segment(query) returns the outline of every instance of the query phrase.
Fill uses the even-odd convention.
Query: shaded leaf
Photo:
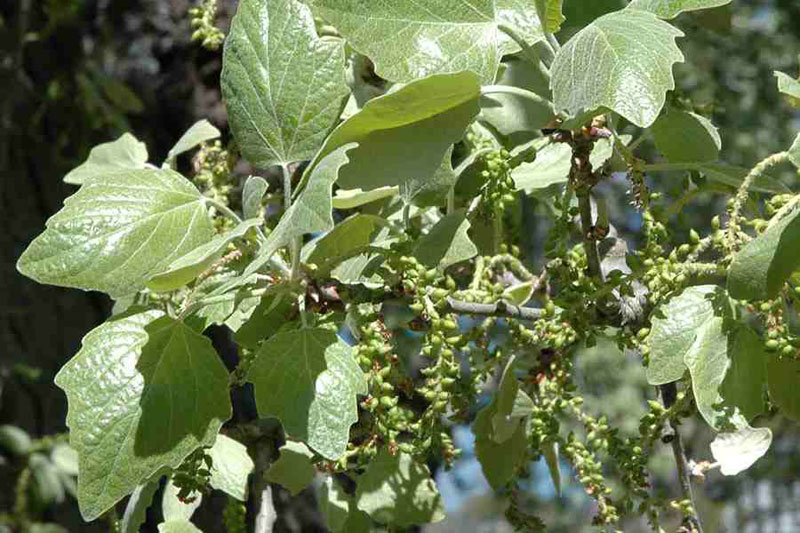
[[[535,160],[529,163],[523,163],[512,170],[512,177],[518,190],[522,190],[529,194],[533,194],[552,185],[567,183],[571,165],[571,149],[566,143],[554,143],[546,146],[537,152]],[[599,168],[613,155],[613,149],[610,139],[601,139],[596,142],[589,159],[594,168]]]
[[[502,374],[495,400],[496,404],[495,411],[492,417],[492,430],[491,438],[496,443],[501,444],[511,439],[523,423],[524,418],[531,414],[534,408],[533,402],[527,394],[519,389],[519,385],[514,372],[514,361],[513,356],[507,364]]]
[[[170,150],[166,161],[168,165],[173,165],[176,157],[193,149],[204,142],[219,138],[221,134],[219,130],[211,124],[208,120],[202,119],[191,126]]]
[[[315,470],[310,461],[314,454],[302,443],[294,441],[287,441],[285,445],[281,447],[279,459],[273,463],[266,474],[266,478],[269,482],[279,484],[287,488],[294,497],[313,481]]]
[[[321,39],[317,36],[313,17],[309,8],[298,0],[242,0],[233,19],[230,32],[225,42],[221,85],[229,116],[230,125],[245,158],[258,168],[308,159],[314,155],[337,119],[345,97],[349,92],[345,79],[344,44],[341,40]]]
[[[146,512],[152,503],[153,497],[159,486],[158,480],[152,480],[136,487],[132,493],[128,501],[120,523],[120,533],[139,533],[140,527],[146,520]]]
[[[262,341],[272,336],[287,323],[292,314],[294,302],[288,291],[281,291],[275,294],[264,296],[250,316],[238,329],[234,334],[234,339],[239,345],[251,349],[256,349]]]
[[[663,19],[671,19],[684,12],[713,8],[729,4],[732,0],[632,0],[627,9],[647,11],[654,14]]]
[[[748,426],[735,432],[718,434],[710,446],[714,460],[720,463],[720,470],[723,475],[730,476],[735,475],[749,468],[752,464],[766,453],[772,441],[772,431],[768,428],[753,428]]]
[[[250,368],[247,379],[254,384],[257,408],[261,417],[273,416],[279,419],[288,435],[302,441],[326,458],[336,460],[344,453],[349,437],[349,427],[357,421],[356,394],[367,394],[367,384],[364,375],[355,361],[351,348],[332,331],[319,327],[279,333],[270,338],[261,346]]]
[[[386,186],[400,186],[409,181],[419,182],[435,175],[452,145],[463,137],[466,128],[479,111],[480,82],[473,72],[461,72],[456,74],[436,75],[410,83],[396,91],[369,101],[362,110],[340,125],[332,132],[305,174],[304,178],[330,153],[348,143],[358,143],[357,147],[348,152],[349,162],[338,171],[338,185],[346,189],[361,189],[365,191]]]
[[[170,170],[129,170],[88,179],[78,192],[66,200],[63,208],[48,220],[45,232],[35,239],[19,259],[17,267],[21,273],[41,283],[106,292],[113,297],[128,295],[142,289],[152,275],[162,271],[178,258],[211,240],[213,229],[202,195],[189,181],[179,174]]]
[[[721,147],[721,139],[717,130],[709,120],[694,113],[672,109],[665,114],[659,117],[652,127],[656,148],[671,162],[708,162],[717,160]]]
[[[684,33],[649,13],[633,10],[624,10],[605,15],[597,19],[569,40],[558,52],[551,68],[552,75],[551,82],[555,107],[576,114],[602,107],[609,108],[640,127],[646,128],[653,124],[665,103],[666,92],[675,88],[672,67],[674,63],[683,61],[683,56],[674,41]]]
[[[338,258],[346,256],[355,250],[369,245],[372,237],[378,227],[383,227],[389,224],[386,220],[376,216],[359,213],[348,218],[338,224],[325,235],[307,244],[303,251],[304,261],[318,265],[328,265],[335,264]]]
[[[733,298],[747,300],[764,300],[776,297],[786,281],[800,265],[800,255],[796,252],[800,246],[800,203],[796,202],[782,217],[777,214],[766,231],[748,243],[735,255],[728,271],[727,288]]]
[[[750,171],[749,169],[721,163],[705,163],[691,164],[686,165],[686,170],[695,170],[702,173],[709,180],[733,187],[738,189]],[[778,180],[766,174],[764,174],[756,179],[749,189],[750,193],[765,193],[782,194],[792,191]]]
[[[442,499],[426,465],[415,461],[410,455],[401,452],[392,456],[385,448],[370,462],[365,472],[357,480],[356,500],[358,509],[362,510],[377,522],[403,527],[441,521],[445,517]]]
[[[765,351],[764,342],[761,337],[748,327],[739,326],[733,334],[729,357],[730,361],[724,379],[720,387],[720,394],[725,400],[726,404],[735,405],[747,420],[751,420],[758,415],[765,412],[766,406],[764,401],[767,385],[767,361],[772,357]]]
[[[375,2],[368,0],[310,0],[315,13],[336,27],[357,51],[373,60],[376,72],[380,77],[397,82],[409,82],[435,73],[449,73],[469,70],[478,73],[483,81],[488,83],[493,81],[501,56],[519,50],[513,41],[498,29],[499,23],[512,26],[532,45],[543,38],[538,16],[532,3],[520,0],[429,0],[423,7],[411,1]]]
[[[445,153],[440,165],[431,176],[416,176],[405,180],[400,183],[398,189],[399,194],[405,203],[423,207],[430,207],[443,205],[449,191],[453,189],[458,177],[453,169],[451,160],[453,148],[451,145]]]
[[[800,108],[800,80],[794,78],[782,72],[776,71],[773,73],[777,79],[778,89],[787,99],[793,107]]]
[[[769,397],[771,402],[778,406],[782,414],[795,421],[800,421],[800,385],[800,361],[790,357],[784,357],[770,356],[767,363]]]
[[[148,154],[145,144],[139,141],[130,133],[126,133],[114,141],[101,144],[92,149],[86,161],[68,173],[64,178],[65,183],[79,185],[92,178],[123,170],[132,170],[145,168],[147,162]]]
[[[245,236],[248,230],[258,226],[263,222],[259,219],[250,219],[242,222],[228,232],[218,235],[205,244],[198,247],[187,254],[180,257],[170,264],[166,270],[155,275],[147,283],[147,287],[156,292],[168,292],[185,286],[211,267],[220,259],[230,243]]]
[[[687,368],[684,362],[684,357],[694,343],[700,329],[705,324],[713,317],[714,313],[712,297],[717,287],[710,285],[702,285],[688,288],[662,305],[652,319],[652,326],[648,341],[650,348],[649,363],[647,369],[647,381],[652,385],[660,385],[676,381],[682,377]]]
[[[219,434],[213,446],[206,451],[212,460],[210,483],[212,488],[219,490],[240,501],[246,502],[248,491],[248,477],[254,468],[254,463],[248,454],[246,446],[237,441],[222,434]]]
[[[419,239],[412,253],[422,264],[429,268],[437,267],[443,269],[459,262],[469,260],[479,252],[468,236],[468,231],[471,223],[466,219],[466,210],[459,210],[442,218],[428,233]]]
[[[260,217],[261,215],[262,200],[269,187],[268,182],[263,178],[259,176],[249,176],[244,185],[242,195],[243,216],[245,220]]]
[[[228,373],[207,338],[158,311],[150,310],[119,316],[94,329],[84,338],[81,350],[61,370],[55,378],[56,384],[66,392],[69,406],[67,419],[71,444],[79,454],[78,499],[82,516],[88,521],[93,520],[164,467],[175,468],[196,448],[212,444],[223,422],[230,417],[231,408],[228,390]]]
[[[478,413],[472,426],[472,430],[475,436],[475,452],[485,477],[494,490],[499,490],[512,480],[517,470],[524,461],[527,447],[527,440],[524,424],[519,424],[512,436],[500,444],[496,441],[493,420],[498,411],[498,404],[496,399]]]

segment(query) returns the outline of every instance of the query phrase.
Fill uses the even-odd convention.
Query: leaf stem
[[[547,42],[553,50],[555,55],[560,51],[561,47],[560,43],[559,43],[554,34],[550,33],[546,33],[545,36]]]
[[[552,103],[552,102],[531,91],[518,87],[503,85],[489,85],[481,87],[481,95],[484,96],[492,94],[508,94],[517,96],[528,100],[540,105],[546,106],[555,116],[556,112]]]
[[[283,163],[281,166],[283,181],[284,203],[284,214],[288,211],[292,203],[292,177],[287,164]],[[301,237],[296,237],[290,242],[291,270],[290,279],[295,280],[299,273]]]
[[[515,29],[505,24],[499,24],[497,28],[509,37],[521,48],[523,57],[541,72],[546,79],[550,81],[550,73],[549,69],[540,58],[539,55]],[[552,47],[547,42],[548,46],[552,52]]]

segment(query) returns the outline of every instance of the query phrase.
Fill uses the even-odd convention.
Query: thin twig
[[[447,311],[459,314],[465,314],[500,317],[511,318],[525,320],[536,320],[542,317],[544,313],[543,309],[523,307],[511,304],[502,300],[493,304],[487,304],[468,302],[447,298]]]
[[[692,510],[692,515],[685,518],[694,531],[702,533],[702,528],[697,511],[691,485],[690,471],[677,424],[672,418],[669,422],[673,432],[671,444],[676,464],[681,491],[683,499],[691,502]],[[668,409],[674,405],[677,397],[677,388],[675,383],[670,383],[660,386],[663,404]]]

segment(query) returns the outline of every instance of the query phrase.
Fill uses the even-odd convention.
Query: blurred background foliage
[[[37,521],[61,525],[40,531],[102,531],[105,524],[83,524],[71,495],[74,468],[62,445],[67,401],[53,383],[55,372],[78,350],[82,336],[110,312],[110,302],[100,295],[37,285],[15,273],[16,258],[73,189],[61,181],[65,173],[85,159],[91,147],[130,131],[147,144],[152,160],[161,160],[178,137],[197,119],[206,118],[226,132],[226,117],[219,90],[221,55],[192,42],[188,10],[196,4],[188,0],[2,0],[0,10],[0,268],[0,424],[19,426],[30,439],[24,452],[15,456],[8,446],[0,451],[0,486],[11,488],[26,465],[35,479],[30,485],[31,510]],[[722,161],[749,167],[766,155],[787,148],[800,125],[800,117],[779,97],[772,72],[778,70],[797,76],[800,47],[800,3],[795,0],[734,0],[733,5],[696,14],[685,14],[675,22],[687,35],[679,42],[688,61],[676,68],[678,88],[671,97],[711,118],[723,135]],[[776,431],[773,448],[755,467],[732,479],[712,472],[699,490],[700,512],[708,531],[800,531],[798,431],[794,425],[776,417],[761,422]],[[577,357],[578,378],[587,404],[626,430],[634,433],[650,393],[638,358],[601,343]],[[502,517],[503,505],[489,490],[472,451],[471,432],[458,426],[453,433],[464,453],[453,471],[436,473],[450,516],[427,531],[509,531]],[[523,504],[544,518],[553,531],[580,531],[592,516],[591,503],[563,466],[561,495],[556,493],[546,467],[536,462],[530,465],[527,499]],[[276,505],[282,514],[276,528],[281,531],[319,531],[312,490],[293,500],[276,485]],[[673,230],[684,235],[691,226],[701,231],[724,206],[724,196],[711,194],[695,197],[671,219]],[[558,37],[563,40],[593,18],[624,5],[623,0],[565,0],[566,25]],[[627,204],[624,180],[614,179],[603,192],[621,236],[631,239],[640,222]],[[676,200],[691,184],[687,173],[663,173],[648,178],[653,188]],[[653,457],[654,487],[666,497],[678,494],[673,470],[666,454]],[[690,458],[708,459],[709,433],[688,421],[683,428]],[[539,216],[524,216],[520,238],[532,258],[543,231]],[[220,0],[216,23],[225,32],[236,0]],[[220,516],[211,509],[197,516],[196,523],[207,531],[217,530]],[[0,513],[11,513],[20,495],[0,489]],[[625,523],[625,531],[647,530],[641,522]],[[538,206],[529,198],[523,211],[537,214]],[[649,143],[641,149],[651,160],[658,155]]]

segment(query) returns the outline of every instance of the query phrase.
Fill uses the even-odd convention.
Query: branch
[[[671,443],[677,468],[680,487],[683,499],[691,502],[692,510],[692,515],[684,517],[684,521],[694,529],[691,530],[702,533],[702,529],[694,499],[691,485],[690,472],[687,460],[678,428],[678,424],[674,420],[670,418],[669,423],[673,431]],[[664,405],[668,409],[672,407],[675,403],[677,395],[677,388],[675,383],[669,383],[659,387]]]
[[[594,236],[594,230],[592,221],[591,198],[590,194],[587,192],[577,194],[579,203],[582,237],[587,258],[589,275],[602,281],[602,273],[596,240]]]
[[[533,321],[542,317],[544,313],[544,309],[517,306],[502,300],[494,304],[486,304],[467,302],[447,298],[447,311],[459,314],[467,314],[510,318]]]

